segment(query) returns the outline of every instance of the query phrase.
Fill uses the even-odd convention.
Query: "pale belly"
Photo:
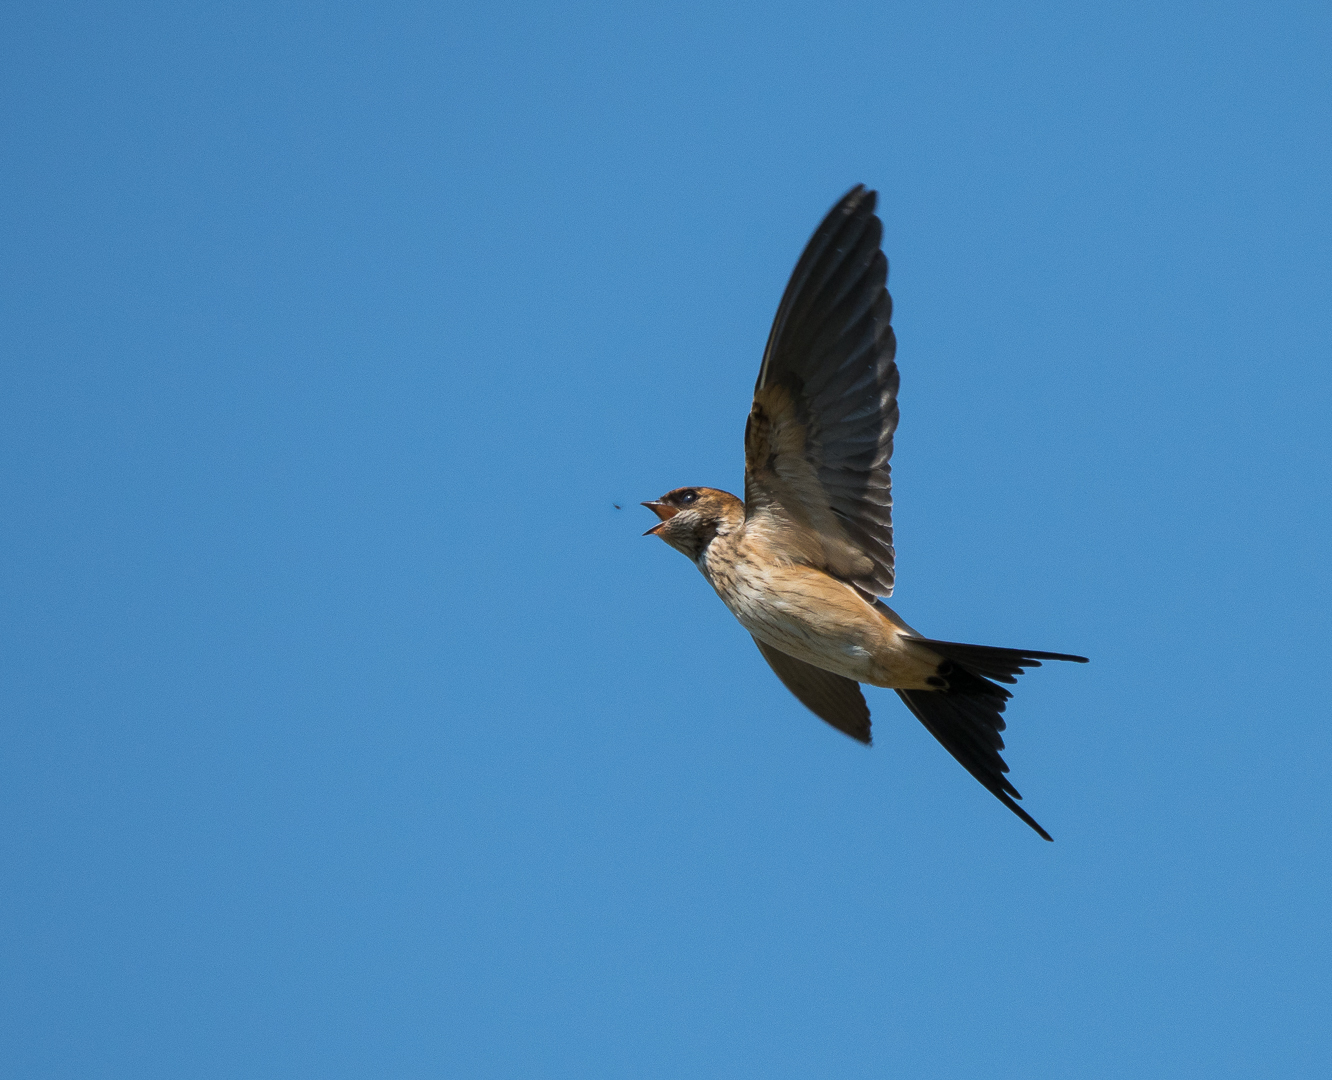
[[[753,636],[788,655],[856,681],[885,687],[927,689],[940,658],[922,647],[911,644],[909,638],[845,584],[809,567],[776,567],[759,571],[744,564],[701,568],[728,608]]]

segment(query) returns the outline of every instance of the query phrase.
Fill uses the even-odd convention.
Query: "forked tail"
[[[1087,658],[1076,655],[965,644],[920,638],[919,642],[944,658],[937,668],[938,689],[928,690],[896,690],[906,705],[938,741],[990,792],[1047,841],[1053,839],[1016,801],[1022,797],[1007,778],[1009,768],[999,752],[1005,748],[1000,732],[1006,727],[1002,714],[1011,693],[995,682],[1013,684],[1025,668],[1041,666],[1043,659],[1087,663]]]

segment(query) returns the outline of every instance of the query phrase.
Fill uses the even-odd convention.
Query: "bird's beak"
[[[679,513],[679,509],[660,501],[648,501],[640,504],[650,509],[661,519],[660,523],[646,531],[643,535],[654,535],[672,517]]]

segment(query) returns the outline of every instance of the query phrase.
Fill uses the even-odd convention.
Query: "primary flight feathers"
[[[802,540],[822,548],[830,569],[875,596],[891,596],[894,579],[890,461],[898,418],[896,342],[891,324],[892,304],[886,288],[887,262],[880,248],[882,226],[874,212],[877,194],[858,185],[833,208],[810,240],[785,290],[765,349],[746,432],[745,501],[748,515],[769,514],[801,532]]]

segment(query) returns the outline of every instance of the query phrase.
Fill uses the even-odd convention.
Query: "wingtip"
[[[844,729],[839,729],[859,744],[867,748],[873,748],[873,736],[867,725],[865,730],[852,731]]]
[[[866,187],[865,183],[857,183],[838,201],[838,205],[849,212],[863,209],[873,212],[877,204],[877,191]]]

